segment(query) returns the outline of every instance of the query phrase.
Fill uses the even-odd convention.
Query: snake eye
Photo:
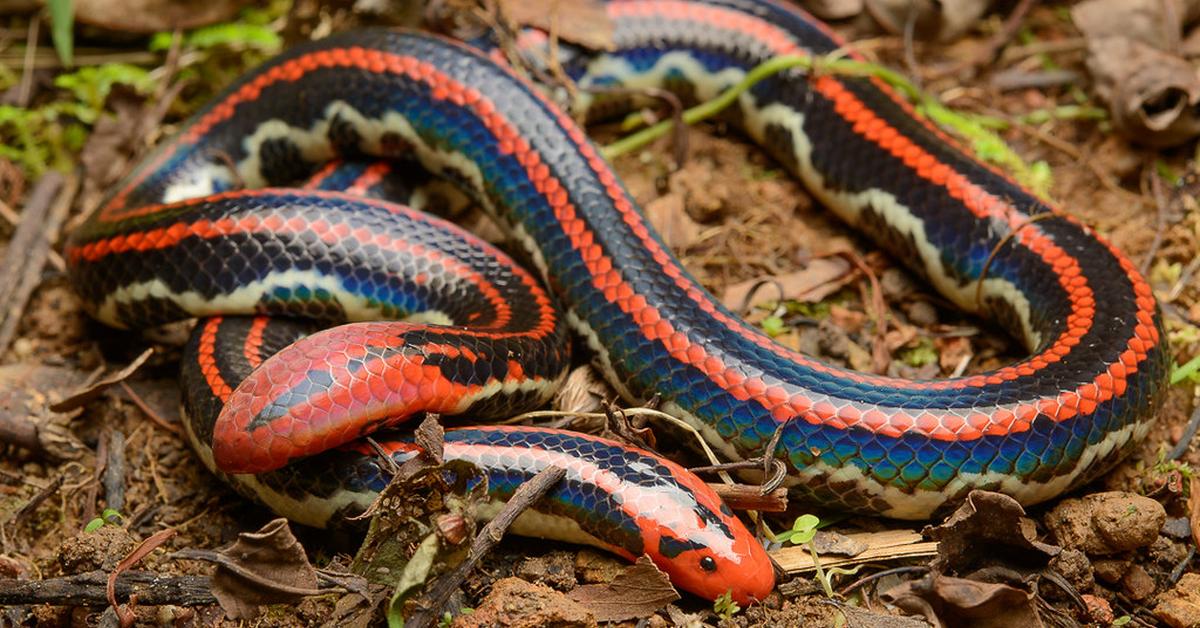
[[[705,556],[700,559],[699,563],[701,568],[705,571],[710,572],[715,572],[717,568],[717,564],[713,558],[709,556]]]

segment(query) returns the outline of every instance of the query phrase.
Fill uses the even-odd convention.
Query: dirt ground
[[[36,422],[43,432],[38,449],[8,445],[0,463],[0,577],[30,580],[112,569],[141,541],[168,528],[175,535],[139,561],[135,569],[176,576],[210,574],[211,564],[174,555],[184,549],[216,549],[271,521],[272,513],[242,498],[206,472],[180,433],[176,376],[187,324],[145,333],[108,329],[89,319],[52,258],[22,312],[16,336],[0,361],[0,409]],[[677,254],[713,293],[746,310],[750,320],[769,326],[779,342],[839,365],[909,377],[940,377],[985,371],[1021,356],[1019,345],[985,322],[964,315],[830,216],[777,165],[722,123],[704,123],[687,130],[687,159],[676,168],[669,139],[616,159],[618,172]],[[867,56],[900,69],[950,108],[1013,122],[1000,136],[1027,163],[1045,161],[1053,175],[1049,197],[1111,240],[1147,271],[1166,312],[1176,364],[1184,364],[1200,351],[1200,285],[1194,272],[1200,226],[1194,190],[1175,180],[1195,167],[1190,147],[1161,151],[1139,148],[1121,139],[1106,122],[1068,118],[1021,122],[1028,114],[1075,102],[1079,86],[998,90],[989,78],[1041,53],[1062,68],[1082,69],[1082,49],[1009,56],[977,73],[938,74],[987,42],[989,29],[981,26],[954,44],[921,43],[906,47],[903,37],[869,31],[853,20],[837,25]],[[1036,608],[1032,621],[1058,625],[1176,625],[1176,617],[1200,617],[1200,577],[1191,575],[1199,504],[1190,465],[1200,464],[1200,453],[1189,447],[1177,461],[1164,457],[1183,438],[1198,390],[1187,380],[1171,387],[1151,434],[1118,470],[1065,498],[1030,509],[1026,521],[1008,532],[1022,548],[1092,542],[1088,528],[1106,512],[1146,509],[1138,495],[1160,505],[1163,517],[1140,526],[1127,521],[1097,549],[1064,553],[1049,563],[1061,582],[1018,570],[1007,583],[1030,595],[1015,604],[991,590],[968,594],[980,616],[933,613],[985,626],[984,617],[1028,620],[1012,608]],[[615,559],[577,547],[509,538],[491,553],[451,599],[455,625],[587,625],[592,619],[563,595],[579,585],[607,582],[624,567]],[[926,575],[930,556],[879,560],[832,579],[839,596],[828,597],[806,572],[793,575],[767,603],[720,617],[710,603],[687,597],[631,625],[921,625],[881,602],[880,593]],[[254,620],[224,620],[219,605],[138,605],[137,621],[157,624],[274,626],[364,621],[338,608],[342,595],[334,593],[269,607]],[[103,605],[17,604],[0,609],[0,624],[107,625],[117,616]],[[346,570],[357,539],[294,527],[300,542],[316,566]],[[1023,28],[1039,42],[1076,37],[1058,4],[1033,8]],[[870,533],[914,526],[821,513],[837,534]],[[155,350],[128,379],[81,398],[73,394],[96,378],[132,363],[150,346]],[[36,180],[8,162],[9,176],[7,205],[23,207]],[[190,87],[165,113],[167,130],[201,102]],[[69,215],[76,217],[104,182],[90,168]],[[789,306],[776,309],[769,286],[749,295],[749,284],[773,277],[791,294]],[[889,323],[887,334],[877,335],[871,279],[878,281]],[[786,530],[806,506],[794,503],[790,513],[767,518],[773,531]],[[304,20],[302,1],[279,29],[309,31],[287,21]],[[602,143],[620,136],[616,128],[594,130]],[[54,412],[49,405],[69,397],[76,407]],[[466,217],[486,237],[495,237],[488,224]],[[354,21],[338,18],[319,27],[337,30]],[[0,220],[0,231],[7,242],[16,228]],[[0,434],[7,443],[29,443],[20,436]],[[1003,582],[974,574],[970,582]],[[142,112],[155,97],[135,100]],[[1129,539],[1157,525],[1147,539]],[[963,537],[986,545],[987,535]],[[800,271],[823,268],[820,278]]]

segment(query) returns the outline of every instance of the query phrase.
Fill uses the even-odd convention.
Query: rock
[[[526,559],[517,568],[516,575],[528,581],[542,583],[560,591],[569,591],[577,585],[574,564],[573,555],[566,552],[557,551],[543,556],[537,556]]]
[[[923,327],[928,327],[938,323],[938,317],[936,308],[927,301],[919,300],[912,303],[906,306],[905,312],[912,324]]]
[[[1131,565],[1131,561],[1127,559],[1098,559],[1091,562],[1094,573],[1096,579],[1109,584],[1115,584],[1121,580],[1129,569]]]
[[[1149,547],[1148,554],[1155,564],[1167,572],[1187,558],[1188,544],[1176,542],[1165,536],[1161,536]]]
[[[1134,564],[1126,573],[1122,579],[1122,585],[1128,596],[1135,601],[1141,601],[1150,597],[1156,591],[1157,585],[1144,568],[1140,565]]]
[[[1171,538],[1178,540],[1189,540],[1191,536],[1190,520],[1186,517],[1178,517],[1176,518],[1169,518],[1165,523],[1162,530],[1163,534]]]
[[[1174,628],[1182,628],[1200,626],[1200,574],[1189,573],[1184,575],[1176,585],[1160,596],[1158,604],[1154,607],[1153,612],[1156,617],[1165,624]]]
[[[560,626],[571,628],[598,626],[590,611],[568,598],[564,594],[541,584],[530,583],[518,578],[506,578],[496,582],[489,593],[472,613],[457,616],[452,625],[457,628],[505,627],[510,628],[533,628],[543,626]]]
[[[113,525],[104,525],[91,532],[82,532],[62,542],[57,551],[56,557],[61,573],[65,575],[70,575],[99,569],[112,570],[136,546],[137,542],[124,527]]]
[[[1131,493],[1119,492],[1108,492],[1088,495],[1082,498],[1064,500],[1046,516],[1045,523],[1060,546],[1082,550],[1089,555],[1098,556],[1109,555],[1141,548],[1154,542],[1166,519],[1165,509],[1157,501]]]
[[[1108,601],[1104,599],[1093,595],[1085,594],[1081,596],[1087,608],[1089,618],[1096,624],[1104,626],[1112,625],[1115,620],[1115,616]]]
[[[1060,554],[1051,560],[1049,567],[1061,575],[1079,591],[1089,591],[1095,586],[1095,579],[1092,566],[1084,553],[1078,550],[1070,549],[1064,549]]]

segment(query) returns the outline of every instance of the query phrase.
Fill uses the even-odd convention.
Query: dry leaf
[[[295,602],[306,596],[322,594],[317,588],[317,573],[309,563],[304,549],[292,534],[285,518],[273,520],[254,533],[241,533],[234,544],[219,551],[218,568],[212,579],[212,592],[230,619],[252,618],[256,616],[260,605]]]
[[[853,278],[852,267],[849,261],[839,256],[814,258],[805,269],[788,274],[751,280],[731,285],[726,288],[721,301],[727,307],[736,311],[740,310],[744,307],[751,308],[781,299],[809,302],[818,302],[842,287]],[[771,284],[778,285],[778,290],[773,288]],[[749,303],[746,302],[747,296],[751,297]]]
[[[615,46],[613,39],[613,26],[603,2],[596,0],[552,0],[548,2],[530,2],[522,0],[508,0],[504,5],[510,17],[520,25],[531,26],[547,32],[556,34],[564,40],[595,50],[612,50]]]
[[[67,398],[50,406],[50,409],[56,412],[68,412],[77,408],[98,397],[109,387],[125,380],[144,364],[154,352],[153,348],[148,348],[128,365],[121,369],[104,377],[81,390],[74,393]]]
[[[1086,38],[1090,40],[1107,37],[1125,37],[1168,52],[1176,52],[1179,48],[1183,25],[1195,16],[1200,7],[1200,0],[1087,0],[1072,7],[1070,12],[1072,20]]]
[[[552,405],[554,409],[565,412],[580,413],[598,412],[602,410],[602,401],[615,398],[615,394],[595,369],[589,365],[583,365],[572,370],[568,375],[566,380],[555,395]]]
[[[1008,628],[1014,626],[1025,628],[1038,628],[1044,625],[1037,612],[1033,595],[1008,585],[981,582],[937,574],[932,574],[922,579],[902,583],[882,594],[883,599],[911,613],[924,615],[926,619],[935,625],[946,626],[971,626],[975,628]]]
[[[1038,542],[1034,522],[1026,517],[1023,509],[1016,500],[1003,494],[977,490],[969,493],[965,502],[939,526],[927,526],[922,534],[939,542],[937,558],[929,565],[933,571],[941,573],[967,573],[988,564],[1000,563],[1015,568],[1042,568],[1061,551],[1059,547]]]
[[[676,251],[682,251],[698,240],[701,228],[686,212],[683,196],[678,193],[670,193],[653,200],[645,206],[645,212],[651,224],[662,237],[667,246]]]
[[[436,415],[430,413],[415,430],[414,443],[423,450],[425,458],[434,464],[439,465],[443,463],[444,431]]]
[[[633,565],[629,566],[609,583],[580,586],[568,593],[568,597],[591,611],[598,622],[609,622],[626,621],[648,617],[680,597],[667,576],[647,556],[643,556]]]
[[[473,526],[474,520],[469,511],[472,504],[487,494],[486,478],[475,465],[454,459],[441,465],[426,465],[409,474],[397,474],[367,511],[371,514],[369,530],[351,565],[351,571],[368,578],[371,582],[394,585],[397,578],[403,572],[417,547],[427,538],[431,524],[446,515],[459,515],[464,525]],[[465,539],[472,538],[475,530],[471,527],[460,535]],[[440,551],[449,552],[458,549],[441,543]]]
[[[981,19],[991,5],[991,0],[957,0],[953,2],[946,2],[935,0],[866,0],[866,10],[879,24],[892,33],[899,35],[904,33],[907,25],[911,20],[914,24],[913,31],[916,38],[943,41],[950,41],[962,36]]]
[[[1155,147],[1167,147],[1181,144],[1200,134],[1200,114],[1196,111],[1200,101],[1200,80],[1194,68],[1181,58],[1161,51],[1125,36],[1089,38],[1087,66],[1095,82],[1096,93],[1108,104],[1115,128],[1125,137],[1140,144]]]

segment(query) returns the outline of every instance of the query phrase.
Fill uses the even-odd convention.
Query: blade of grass
[[[73,63],[73,27],[74,13],[73,0],[49,0],[48,5],[52,27],[51,32],[52,40],[56,51],[64,66],[71,67]]]

